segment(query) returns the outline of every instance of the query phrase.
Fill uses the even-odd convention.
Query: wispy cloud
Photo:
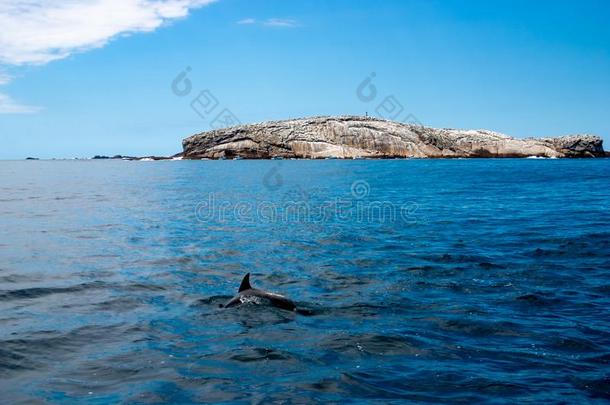
[[[278,18],[269,18],[265,20],[259,21],[253,18],[245,18],[236,22],[240,25],[259,25],[267,27],[284,28],[291,28],[298,27],[299,23],[294,19]]]
[[[58,59],[65,58],[74,53],[102,47],[115,37],[138,32],[150,32],[173,20],[187,16],[190,10],[210,4],[217,0],[0,0],[0,66],[42,65]],[[41,109],[37,107],[21,104],[5,93],[0,93],[0,114],[14,114],[35,113]],[[14,78],[0,70],[0,85],[7,84]]]
[[[0,114],[23,114],[34,113],[40,111],[41,109],[40,107],[25,105],[18,102],[14,100],[9,96],[0,92]]]
[[[272,27],[291,28],[299,26],[298,25],[297,21],[293,19],[273,18],[269,18],[263,22],[264,27],[265,26]]]
[[[5,85],[9,83],[13,78],[11,75],[0,70],[0,85]]]
[[[240,25],[244,25],[255,24],[256,22],[257,21],[253,18],[245,18],[236,22]]]
[[[66,57],[73,53],[101,47],[117,36],[137,32],[146,32],[153,31],[168,21],[187,16],[190,10],[213,2],[216,0],[8,0],[0,0],[0,64],[18,65],[31,64],[43,64]]]

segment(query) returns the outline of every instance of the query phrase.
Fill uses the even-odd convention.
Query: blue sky
[[[95,154],[170,155],[180,151],[182,138],[209,129],[217,113],[227,109],[242,123],[316,115],[344,114],[373,115],[379,103],[391,95],[404,107],[400,119],[409,115],[428,127],[485,128],[520,137],[588,133],[602,135],[610,150],[610,1],[402,1],[312,0],[307,1],[253,0],[166,0],[153,3],[149,0],[99,0],[64,2],[38,0],[39,8],[0,6],[0,159],[34,157],[88,157]],[[191,108],[191,102],[205,90],[217,101],[216,109],[202,117]],[[357,87],[373,72],[377,96],[367,103],[357,96]],[[172,90],[172,81],[189,66],[190,93],[179,97]],[[78,6],[95,8],[84,14]],[[11,4],[38,2],[17,0]]]

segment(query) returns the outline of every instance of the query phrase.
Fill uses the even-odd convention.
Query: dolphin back
[[[290,311],[296,311],[296,306],[294,302],[288,298],[281,295],[276,294],[272,293],[263,292],[260,294],[256,294],[262,297],[268,299],[271,305],[278,308]]]
[[[239,305],[245,302],[246,297],[257,297],[265,299],[272,306],[290,311],[295,311],[296,307],[295,303],[287,297],[277,294],[253,288],[250,283],[249,277],[251,273],[247,273],[242,280],[237,295],[231,299],[226,304],[218,306],[226,308]]]

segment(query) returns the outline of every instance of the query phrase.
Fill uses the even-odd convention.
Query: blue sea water
[[[323,402],[473,402],[597,403],[610,398],[610,159],[573,160],[474,160],[300,161],[0,161],[0,403],[70,403]],[[254,286],[287,295],[297,302],[299,313],[253,304],[225,310],[218,306],[233,295],[247,271]]]

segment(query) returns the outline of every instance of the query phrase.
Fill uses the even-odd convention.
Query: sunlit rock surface
[[[281,158],[454,158],[494,157],[605,157],[601,137],[589,135],[571,135],[554,138],[524,139],[513,138],[503,134],[486,130],[437,129],[367,117],[349,116],[317,117],[268,122],[238,126],[205,132],[183,139],[183,158],[188,159],[249,158],[258,159]]]

